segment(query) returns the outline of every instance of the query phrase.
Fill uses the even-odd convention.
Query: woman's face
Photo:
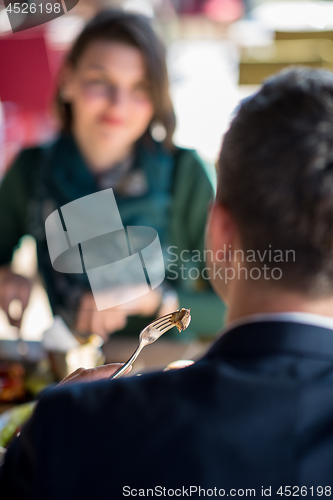
[[[139,49],[119,42],[95,41],[88,46],[82,55],[75,69],[69,70],[65,87],[69,102],[71,103],[73,120],[73,132],[83,141],[89,141],[90,146],[96,148],[114,148],[126,151],[144,134],[154,114],[150,83],[147,76],[145,61]]]

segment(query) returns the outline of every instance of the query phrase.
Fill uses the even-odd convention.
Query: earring
[[[162,122],[158,121],[154,121],[150,126],[150,133],[153,139],[158,142],[162,142],[166,137],[167,133],[166,129]]]
[[[62,87],[60,90],[60,96],[62,100],[66,103],[70,102],[71,101],[71,97],[70,92],[68,88],[69,87]]]

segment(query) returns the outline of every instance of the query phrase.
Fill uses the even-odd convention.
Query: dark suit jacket
[[[152,496],[151,488],[156,497],[170,495],[199,498],[199,486],[207,495],[224,496],[255,496],[242,490],[254,489],[256,497],[262,497],[261,488],[271,488],[271,498],[285,498],[277,493],[280,487],[296,486],[292,492],[299,493],[297,487],[307,487],[308,497],[317,497],[316,486],[331,487],[333,482],[333,330],[320,327],[289,322],[275,322],[265,321],[236,327],[222,336],[202,359],[192,366],[182,370],[52,389],[42,397],[32,418],[8,451],[5,463],[1,468],[0,487],[0,500],[37,500],[112,499],[131,498],[130,491],[138,496]]]

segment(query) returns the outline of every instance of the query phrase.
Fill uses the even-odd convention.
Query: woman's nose
[[[126,90],[119,87],[112,86],[109,90],[108,95],[108,100],[114,105],[120,106],[126,104],[127,101],[129,97],[127,92]]]

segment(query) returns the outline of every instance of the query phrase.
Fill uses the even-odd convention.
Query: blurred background
[[[50,107],[57,72],[67,49],[85,22],[103,7],[117,7],[145,14],[151,18],[167,47],[171,92],[177,117],[175,144],[194,149],[211,165],[211,174],[214,179],[214,166],[221,144],[222,137],[239,102],[257,89],[263,79],[286,66],[298,64],[333,69],[333,1],[200,0],[80,0],[76,7],[65,15],[38,27],[12,34],[4,4],[0,3],[0,180],[21,148],[47,141],[56,133],[56,124]],[[29,308],[24,317],[21,332],[23,338],[37,340],[52,321],[51,311],[43,287],[37,282],[34,288]],[[14,258],[14,271],[32,278],[36,272],[35,243],[27,236]],[[0,311],[0,338],[16,338],[14,330]]]

